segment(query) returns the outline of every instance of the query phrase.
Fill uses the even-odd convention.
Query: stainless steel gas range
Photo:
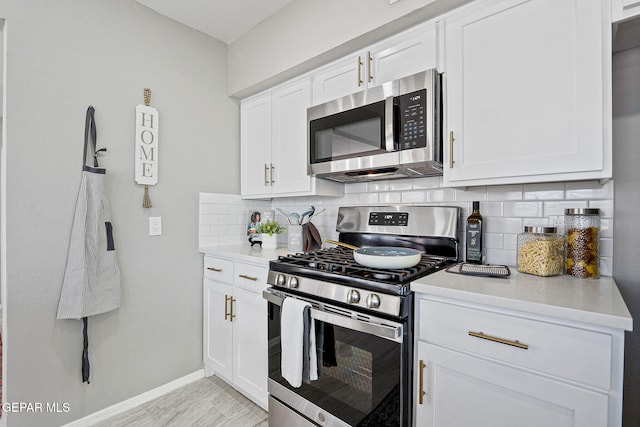
[[[413,314],[414,304],[410,283],[416,279],[440,270],[457,261],[459,241],[459,207],[400,206],[340,207],[336,228],[341,242],[361,247],[374,246],[413,248],[422,252],[419,263],[412,267],[393,270],[365,267],[355,262],[352,250],[340,246],[314,252],[289,255],[270,262],[268,282],[271,286],[263,294],[268,303],[269,357],[269,425],[274,426],[410,426],[412,421]],[[298,298],[311,304],[311,317],[315,323],[318,379],[293,388],[281,375],[281,306],[285,298]]]

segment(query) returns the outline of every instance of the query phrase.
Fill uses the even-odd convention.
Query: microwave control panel
[[[398,131],[397,140],[399,145],[398,149],[403,150],[426,147],[427,146],[426,129],[426,97],[426,88],[418,91],[413,92],[396,97],[396,101],[398,124]]]

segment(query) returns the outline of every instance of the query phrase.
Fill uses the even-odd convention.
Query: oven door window
[[[280,307],[270,304],[269,338],[269,378],[288,388],[300,396],[353,426],[384,425],[398,425],[400,417],[400,395],[401,343],[395,342],[366,333],[315,320],[316,336],[316,348],[318,356],[318,380],[303,384],[298,388],[294,388],[281,376],[280,315]]]
[[[310,121],[310,139],[311,143],[310,160],[312,164],[357,157],[385,152],[385,100],[376,103],[356,108],[329,116]]]

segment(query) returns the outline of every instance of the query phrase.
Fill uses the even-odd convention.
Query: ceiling
[[[165,16],[202,32],[228,44],[270,16],[274,14],[294,0],[182,0],[178,1],[172,0],[135,0]]]

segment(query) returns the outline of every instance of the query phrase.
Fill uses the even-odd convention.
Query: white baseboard
[[[93,413],[87,416],[64,425],[63,427],[83,427],[95,424],[133,408],[198,380],[204,378],[204,370],[199,370],[141,394]]]

